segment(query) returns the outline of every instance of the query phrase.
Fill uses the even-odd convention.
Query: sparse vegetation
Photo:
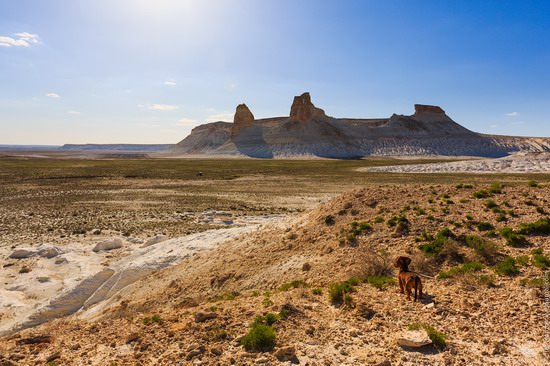
[[[380,290],[383,290],[391,285],[395,285],[396,281],[393,277],[374,275],[371,275],[366,277],[366,282],[376,288]]]
[[[497,208],[498,206],[498,205],[494,200],[490,199],[485,202],[485,207],[489,209]]]
[[[493,182],[495,183],[492,183],[488,191],[489,193],[494,194],[498,194],[502,193],[502,184],[497,182]]]
[[[387,223],[389,227],[394,227],[400,224],[406,225],[408,228],[409,222],[409,221],[406,216],[393,216],[393,217],[389,219]]]
[[[413,323],[408,325],[408,329],[413,330],[417,330],[424,329],[428,335],[434,346],[438,349],[443,349],[447,347],[446,339],[447,337],[442,333],[438,331],[430,325],[423,323]]]
[[[252,327],[248,333],[241,339],[241,343],[246,350],[251,351],[268,351],[272,349],[275,345],[275,341],[276,337],[274,329],[268,325],[253,323]]]
[[[480,190],[473,193],[472,194],[473,197],[479,199],[486,198],[490,196],[490,193],[488,191],[484,190]]]
[[[494,228],[494,227],[491,223],[487,222],[479,222],[473,225],[480,231],[486,231],[493,230]]]
[[[516,265],[516,262],[514,258],[510,256],[508,256],[501,262],[494,266],[493,265],[493,269],[498,275],[505,276],[513,276],[519,274],[519,270]]]
[[[542,218],[532,223],[522,223],[517,231],[519,234],[530,235],[550,235],[550,218]]]
[[[345,295],[355,291],[354,287],[362,281],[357,277],[353,277],[348,280],[343,282],[338,283],[334,283],[329,286],[329,298],[332,304],[337,305],[343,304],[345,299]]]
[[[426,254],[431,255],[437,255],[441,253],[445,244],[450,238],[454,238],[455,236],[450,229],[446,228],[437,233],[434,240],[431,243],[419,245],[418,248]]]
[[[304,280],[300,279],[298,280],[294,280],[288,283],[286,283],[280,286],[277,290],[281,292],[287,291],[294,288],[302,287],[306,287],[308,286],[306,282]]]
[[[311,290],[312,294],[319,296],[317,295],[322,295],[323,291],[321,288],[314,288]]]
[[[490,262],[495,258],[499,250],[499,246],[493,241],[483,237],[475,235],[468,235],[464,237],[464,239],[466,245],[474,250],[476,254],[483,258],[485,260]]]
[[[538,183],[536,181],[532,180],[531,179],[528,183],[529,188],[530,187],[534,187],[532,188],[538,187]]]
[[[335,224],[335,219],[333,215],[327,215],[326,217],[325,215],[324,221],[325,225],[330,226]]]
[[[161,317],[158,315],[154,315],[150,317],[144,317],[143,319],[143,323],[146,325],[154,323],[161,323],[162,321]]]
[[[437,279],[445,279],[454,277],[458,275],[474,272],[480,271],[484,268],[484,264],[477,262],[469,262],[459,266],[452,267],[447,271],[443,271],[438,274]]]
[[[501,236],[505,239],[506,239],[506,244],[513,247],[519,247],[524,246],[528,243],[526,237],[523,235],[515,233],[512,229],[508,227],[504,227],[499,232]]]
[[[534,250],[532,253],[532,264],[537,267],[544,269],[550,268],[550,258],[544,255],[541,249],[537,249],[539,250]]]

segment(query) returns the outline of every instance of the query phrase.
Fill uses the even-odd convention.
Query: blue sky
[[[550,136],[550,1],[487,1],[253,0],[19,0],[0,2],[0,144],[119,143],[175,143],[185,137],[194,126],[210,121],[230,120],[237,104],[245,101],[257,118],[288,115],[293,96],[309,90],[315,104],[334,117],[389,117],[392,113],[411,114],[415,103],[440,105],[457,122],[477,132],[515,135]]]

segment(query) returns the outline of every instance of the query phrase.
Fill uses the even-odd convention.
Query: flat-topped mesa
[[[231,137],[237,135],[240,130],[253,124],[255,120],[254,116],[248,107],[244,103],[238,105],[235,112],[233,124],[231,132]]]
[[[323,110],[316,107],[312,104],[310,94],[307,92],[299,96],[295,96],[291,107],[290,114],[290,119],[293,120],[304,122],[311,120],[314,116],[318,116],[322,117],[326,116]]]
[[[430,113],[445,114],[444,110],[438,106],[428,105],[416,104],[414,105],[415,109],[415,113]]]

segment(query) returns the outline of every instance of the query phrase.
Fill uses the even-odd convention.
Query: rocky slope
[[[425,105],[415,105],[415,112],[412,116],[394,115],[389,118],[371,119],[340,119],[327,116],[323,110],[315,107],[308,92],[294,98],[289,117],[280,117],[256,120],[246,105],[238,105],[233,124],[219,122],[203,125],[194,129],[190,135],[176,145],[171,151],[184,154],[202,154],[243,155],[263,158],[301,156],[314,156],[336,158],[353,158],[365,156],[412,156],[435,155],[501,157],[513,152],[522,151],[550,151],[550,138],[531,138],[484,135],[473,132],[461,126],[448,117],[440,107]]]
[[[314,365],[462,365],[512,364],[517,365],[544,365],[550,360],[544,352],[545,318],[543,272],[550,264],[549,229],[527,230],[525,240],[512,246],[498,233],[507,226],[517,231],[523,224],[547,221],[549,186],[475,186],[461,184],[428,186],[416,185],[374,186],[346,193],[307,213],[271,224],[188,259],[180,264],[153,274],[127,287],[105,303],[98,304],[76,317],[65,318],[0,339],[2,363],[28,365],[53,360],[58,364],[77,365],[133,364],[138,365],[240,365],[294,363]],[[365,281],[372,275],[392,275],[391,261],[400,254],[413,258],[414,269],[428,276],[422,279],[426,295],[421,302],[413,303],[397,292],[397,285],[386,282],[377,288]],[[413,324],[427,324],[446,336],[446,346],[413,348],[398,345],[398,341]],[[259,315],[261,323],[273,319],[275,346],[261,351],[246,351],[239,341]],[[348,279],[354,275],[359,278],[344,304],[333,303],[329,298],[330,284]],[[440,252],[425,254],[418,246],[441,242]],[[509,255],[514,259],[515,272],[507,275],[499,271],[503,263],[510,263]],[[447,278],[432,278],[440,272],[447,272]],[[486,198],[473,198],[483,191]]]

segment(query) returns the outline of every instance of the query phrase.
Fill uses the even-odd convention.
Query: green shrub
[[[314,288],[310,291],[312,291],[312,294],[317,295],[321,295],[323,291],[321,288]]]
[[[536,208],[536,212],[543,215],[545,214],[545,211],[543,207],[537,206]]]
[[[519,247],[523,246],[527,244],[527,240],[525,236],[520,234],[515,233],[512,229],[508,227],[505,227],[500,230],[500,235],[506,240],[506,244],[513,247]]]
[[[408,227],[409,221],[406,217],[407,216],[393,216],[393,217],[389,219],[387,223],[389,227],[394,227],[402,223],[407,225]]]
[[[303,280],[299,279],[301,280],[294,280],[288,283],[286,283],[282,285],[278,288],[278,291],[283,292],[283,291],[287,291],[294,288],[303,287],[307,287],[307,283]]]
[[[363,233],[372,231],[372,227],[373,226],[368,223],[364,222],[359,223],[357,222],[352,222],[351,226],[352,228],[352,232],[353,236],[361,235]]]
[[[471,221],[472,219],[473,221],[474,217],[472,214],[467,214],[466,217],[466,219]]]
[[[426,254],[433,255],[437,255],[441,253],[445,244],[449,238],[454,238],[455,236],[450,229],[446,228],[437,233],[435,239],[430,243],[424,244],[417,247]]]
[[[516,264],[519,266],[525,267],[529,265],[529,256],[525,255],[523,255],[515,258]]]
[[[490,196],[490,193],[488,191],[484,190],[479,190],[481,191],[477,191],[471,194],[475,198],[481,199],[482,198],[486,198]]]
[[[268,351],[272,349],[275,345],[275,340],[276,338],[275,333],[272,327],[267,325],[261,324],[255,324],[247,334],[241,339],[241,343],[247,351]]]
[[[511,276],[515,275],[519,273],[519,269],[517,268],[515,259],[512,257],[508,256],[501,262],[494,266],[493,265],[493,269],[498,275],[505,276]]]
[[[380,290],[384,290],[386,288],[391,285],[394,285],[396,282],[394,278],[386,276],[373,275],[371,276],[367,276],[365,282]]]
[[[384,222],[384,219],[381,217],[376,217],[374,220],[375,223],[380,223]]]
[[[492,183],[488,191],[489,193],[494,194],[500,194],[502,191],[502,186],[500,183],[496,182],[494,183]]]
[[[265,314],[267,315],[261,316],[257,316],[254,320],[252,327],[261,324],[270,326],[277,322],[279,320],[279,316],[276,314],[270,313]]]
[[[545,287],[545,283],[548,284],[550,283],[550,271],[544,273],[543,276],[535,278],[529,279],[525,278],[520,281],[520,284],[523,286],[535,288],[541,288],[541,289]]]
[[[438,331],[433,327],[427,324],[421,323],[413,323],[408,326],[408,329],[413,330],[417,330],[424,329],[428,335],[432,342],[435,347],[439,349],[444,349],[447,345],[446,340],[446,336],[442,333]]]
[[[437,276],[438,279],[443,279],[455,277],[457,275],[463,274],[480,271],[484,268],[484,265],[478,262],[470,262],[464,264],[460,266],[451,267],[448,271],[444,271],[440,272]]]
[[[476,235],[469,235],[464,238],[464,240],[467,246],[473,249],[475,253],[487,260],[491,259],[498,254],[499,248],[497,244],[490,240]]]
[[[498,207],[498,205],[494,200],[490,199],[485,202],[485,207],[489,209],[496,208]]]
[[[546,235],[550,234],[550,218],[542,218],[537,221],[532,223],[522,223],[519,228],[517,232],[520,234],[531,235]]]
[[[472,184],[465,184],[464,183],[463,188],[468,189],[470,189],[474,187]]]
[[[416,243],[417,242],[428,241],[434,240],[434,239],[433,235],[428,233],[424,231],[421,235],[415,238]]]
[[[479,222],[474,225],[479,231],[486,231],[493,230],[494,228],[494,227],[491,223],[487,222]]]
[[[500,214],[494,219],[498,222],[503,222],[507,220],[506,215],[503,213]]]
[[[538,183],[536,181],[532,180],[531,179],[528,183],[528,186],[531,187],[538,187]]]
[[[154,315],[151,317],[146,317],[143,319],[143,323],[147,325],[153,323],[162,323],[162,320],[160,316],[158,315]]]
[[[329,285],[329,298],[332,304],[338,305],[344,303],[344,295],[355,291],[354,286],[358,285],[361,282],[359,278],[354,277],[346,281]]]
[[[533,253],[532,262],[533,265],[535,266],[543,269],[550,268],[550,258],[549,258],[543,254],[536,252],[538,253]]]

